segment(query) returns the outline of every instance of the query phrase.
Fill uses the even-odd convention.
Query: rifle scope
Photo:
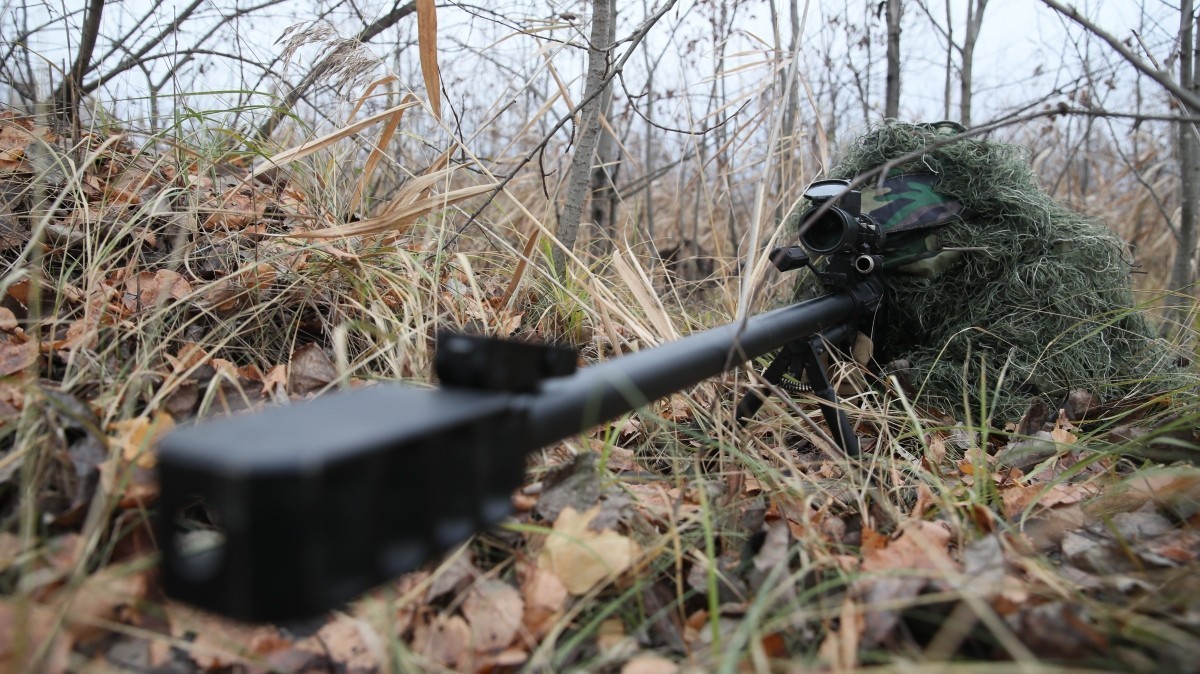
[[[861,212],[861,192],[850,188],[850,181],[838,179],[828,179],[813,182],[803,195],[813,204],[801,217],[800,244],[813,255],[830,255],[838,253],[863,253],[882,247],[884,232],[870,216]],[[871,266],[874,261],[856,260],[856,266]],[[869,272],[872,267],[859,270]]]

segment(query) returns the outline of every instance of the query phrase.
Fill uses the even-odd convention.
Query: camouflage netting
[[[901,165],[891,174],[929,172],[940,176],[935,191],[961,201],[970,213],[964,220],[935,229],[940,247],[984,248],[963,254],[962,260],[932,279],[898,273],[889,275],[890,319],[876,345],[887,347],[883,358],[909,360],[913,385],[921,390],[921,403],[960,415],[966,399],[978,419],[981,381],[986,383],[988,402],[994,404],[993,421],[1016,420],[1033,396],[1043,396],[1048,404],[1059,406],[1070,391],[1085,388],[1109,402],[1123,396],[1166,391],[1185,384],[1165,343],[1157,339],[1142,313],[1135,309],[1124,245],[1106,226],[1058,204],[1040,189],[1026,149],[994,141],[967,139],[928,149],[932,141],[945,138],[929,126],[892,122],[872,128],[845,149],[830,177],[850,179],[906,154],[921,152],[918,158]],[[797,291],[807,296],[815,292],[812,281],[802,282]]]

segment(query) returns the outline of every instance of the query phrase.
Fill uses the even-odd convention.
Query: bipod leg
[[[833,438],[848,456],[857,456],[860,452],[859,442],[844,412],[838,405],[837,397],[820,358],[827,350],[825,342],[820,335],[814,335],[806,341],[798,341],[792,345],[793,353],[799,357],[801,369],[814,394],[825,402],[818,405],[832,434]]]
[[[750,389],[738,403],[736,410],[736,418],[739,425],[744,425],[754,416],[764,403],[766,397],[770,392],[767,387]],[[771,363],[761,375],[764,380],[772,386],[778,385],[791,366],[791,359],[786,348],[778,352]]]

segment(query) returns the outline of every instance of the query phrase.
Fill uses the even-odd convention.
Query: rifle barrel
[[[859,302],[853,295],[839,293],[792,305],[631,354],[582,369],[573,376],[546,380],[530,402],[530,422],[534,448],[548,445],[727,371],[747,361],[770,353],[796,340],[831,328],[854,316]]]
[[[460,543],[481,528],[497,523],[511,511],[511,493],[523,482],[526,454],[816,333],[855,324],[879,297],[877,288],[853,288],[780,309],[589,367],[569,376],[546,379],[530,393],[458,388],[426,389],[399,384],[381,385],[325,396],[308,403],[199,424],[170,433],[159,444],[158,468],[161,490],[157,519],[165,591],[171,596],[232,617],[250,620],[296,619],[328,610]],[[210,538],[186,529],[194,521],[198,502],[219,531]]]

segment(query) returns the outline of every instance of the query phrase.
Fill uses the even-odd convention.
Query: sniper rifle
[[[844,348],[871,325],[883,295],[883,229],[861,209],[860,193],[843,179],[814,182],[804,194],[813,204],[803,217],[799,246],[775,249],[770,257],[780,271],[813,268],[827,294],[575,371],[575,350],[457,334],[439,334],[434,364],[442,387],[430,389],[400,384],[377,385],[255,414],[201,423],[169,434],[159,444],[160,500],[155,531],[162,546],[161,573],[167,595],[230,617],[253,621],[297,620],[327,611],[457,545],[482,528],[496,524],[511,512],[511,493],[522,485],[527,454],[778,350],[762,377],[776,385],[788,373],[804,377],[818,399],[832,437],[848,455],[858,454],[859,445],[821,362],[828,348]],[[220,533],[205,536],[186,529],[198,502]],[[737,407],[738,419],[748,419],[762,405],[764,392],[750,392]],[[825,258],[819,271],[811,264],[809,254]]]

